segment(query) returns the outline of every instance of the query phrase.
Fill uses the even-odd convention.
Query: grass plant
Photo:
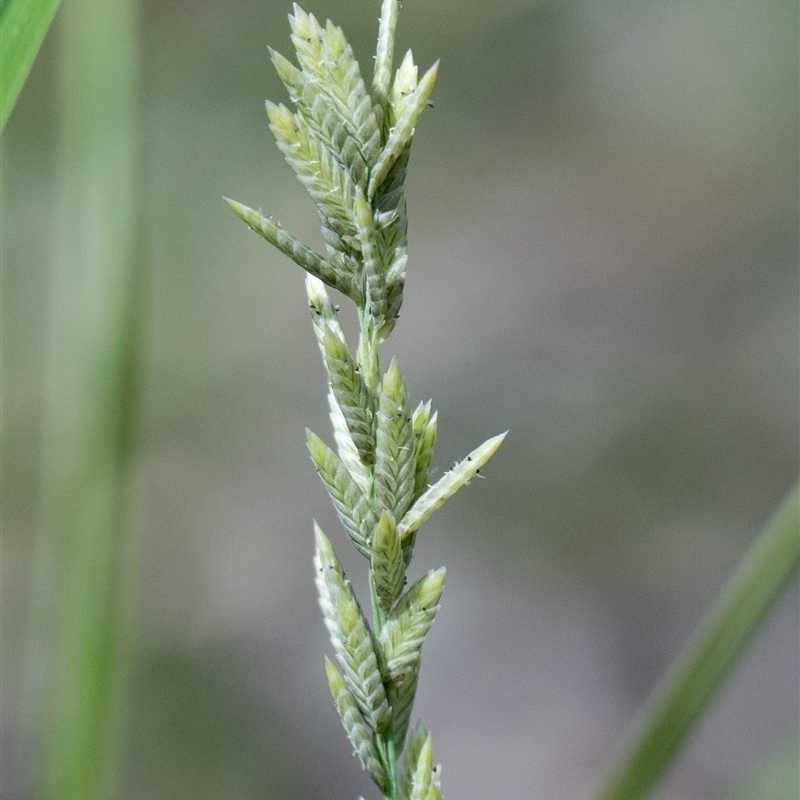
[[[371,625],[344,572],[330,539],[315,524],[315,569],[319,602],[336,659],[324,661],[328,684],[346,733],[362,765],[387,800],[438,800],[442,769],[434,763],[431,735],[423,723],[409,724],[419,677],[422,645],[438,611],[446,569],[432,569],[407,589],[405,577],[419,528],[447,499],[476,476],[506,436],[496,435],[471,452],[433,485],[428,484],[437,431],[437,417],[429,401],[413,406],[397,361],[381,372],[378,349],[395,328],[402,302],[406,275],[407,221],[404,181],[416,125],[429,100],[437,74],[438,62],[421,76],[409,50],[392,77],[399,0],[383,0],[371,91],[367,86],[343,32],[329,21],[323,25],[295,4],[290,22],[298,66],[273,50],[272,61],[289,94],[292,108],[267,101],[269,123],[279,148],[317,205],[326,249],[324,256],[301,242],[270,217],[229,199],[232,210],[256,232],[307,271],[306,288],[313,324],[328,379],[328,394],[335,449],[309,430],[307,442],[311,457],[351,542],[368,563]],[[358,306],[359,342],[354,352],[349,345],[326,286],[337,290]]]
[[[267,103],[270,125],[279,147],[316,204],[326,247],[323,254],[302,243],[269,216],[229,200],[239,218],[304,269],[311,317],[327,377],[334,448],[309,430],[308,450],[351,543],[367,561],[371,614],[365,613],[328,537],[314,525],[316,585],[334,656],[323,664],[334,704],[357,757],[387,800],[435,800],[441,797],[441,769],[434,761],[431,735],[423,723],[410,724],[424,643],[438,610],[444,586],[445,568],[432,569],[407,588],[406,575],[419,529],[441,505],[476,475],[503,441],[504,434],[490,438],[429,486],[438,418],[429,401],[413,405],[396,360],[381,371],[378,347],[391,335],[401,310],[406,273],[407,221],[404,184],[414,132],[434,88],[438,63],[420,76],[410,51],[394,66],[394,39],[400,3],[383,0],[372,84],[368,86],[340,28],[322,24],[297,6],[290,18],[297,65],[272,50],[272,61],[289,93],[290,105]],[[135,355],[138,284],[136,269],[136,101],[138,35],[135,1],[71,0],[61,22],[59,251],[55,269],[40,508],[41,540],[35,629],[50,634],[37,658],[50,672],[41,703],[47,730],[36,796],[46,800],[100,800],[114,795],[127,669],[128,545],[126,530],[126,478],[132,451],[136,384]],[[648,795],[676,757],[797,570],[800,559],[800,490],[797,485],[765,528],[699,627],[644,706],[597,800],[637,800]],[[5,124],[59,0],[8,0],[0,4],[0,122]],[[350,299],[358,309],[359,335],[355,351],[346,340],[329,287]]]
[[[445,568],[431,570],[407,590],[405,576],[419,528],[447,499],[474,477],[502,443],[505,433],[487,440],[430,487],[428,483],[438,421],[429,401],[413,407],[396,360],[381,374],[378,351],[397,323],[406,275],[407,219],[403,186],[416,125],[429,100],[437,74],[438,61],[420,78],[410,50],[392,76],[395,29],[400,5],[397,0],[383,0],[371,91],[366,85],[343,32],[329,21],[324,26],[296,5],[289,18],[298,65],[272,50],[272,61],[289,94],[292,108],[267,101],[269,123],[279,148],[318,207],[326,253],[320,254],[291,235],[273,217],[228,199],[229,206],[248,226],[304,269],[311,317],[326,371],[335,450],[309,430],[307,440],[312,459],[352,544],[367,559],[372,617],[370,625],[327,535],[315,524],[317,591],[337,663],[326,658],[325,669],[334,703],[357,757],[387,800],[435,800],[441,797],[441,768],[434,765],[431,736],[422,722],[410,729],[411,711],[418,682],[422,645],[438,610],[444,584]],[[598,800],[636,800],[647,795],[670,764],[797,569],[800,552],[800,496],[796,487],[757,541],[705,619],[646,704],[619,759],[597,796]],[[326,286],[337,290],[357,305],[360,341],[352,352]]]

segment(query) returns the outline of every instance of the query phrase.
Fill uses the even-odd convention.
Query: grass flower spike
[[[440,800],[441,768],[434,764],[431,734],[421,721],[408,733],[419,676],[422,646],[437,613],[444,586],[445,568],[433,569],[406,589],[406,573],[419,527],[448,499],[473,478],[501,444],[505,434],[490,438],[433,484],[428,485],[439,420],[429,401],[413,407],[400,367],[394,359],[382,374],[377,350],[395,327],[402,302],[406,275],[407,224],[404,182],[416,125],[429,100],[437,75],[438,61],[420,78],[410,50],[392,76],[398,0],[383,0],[374,73],[369,89],[342,31],[329,21],[324,25],[296,5],[289,18],[297,64],[270,49],[272,61],[287,90],[291,106],[266,102],[270,127],[280,150],[317,206],[325,247],[324,255],[301,242],[270,217],[229,199],[230,208],[251,228],[306,271],[306,288],[313,326],[328,379],[328,397],[335,449],[308,430],[308,450],[350,541],[366,559],[369,573],[371,620],[366,617],[328,537],[315,525],[315,570],[319,602],[336,661],[325,660],[326,678],[341,722],[359,760],[386,800]],[[351,350],[326,287],[334,288],[357,304],[360,337],[355,351]]]

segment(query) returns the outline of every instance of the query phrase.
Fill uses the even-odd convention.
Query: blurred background
[[[623,730],[794,481],[798,470],[798,8],[794,0],[407,0],[399,18],[398,55],[410,46],[421,69],[442,58],[434,102],[418,125],[407,184],[410,231],[408,283],[402,317],[382,356],[397,355],[414,401],[431,398],[440,415],[437,474],[489,436],[510,428],[508,439],[483,474],[433,518],[418,539],[412,576],[443,563],[449,569],[443,605],[427,642],[415,712],[432,728],[446,797],[586,798],[598,784]],[[332,710],[322,666],[327,643],[313,588],[311,520],[316,518],[333,539],[358,590],[364,589],[362,560],[350,551],[305,449],[304,426],[330,440],[323,372],[308,317],[301,270],[244,228],[222,201],[223,194],[276,215],[291,232],[321,248],[314,208],[271,140],[262,101],[286,101],[265,46],[290,54],[287,0],[146,0],[141,6],[139,333],[135,452],[130,480],[127,614],[131,628],[118,800],[226,800],[375,797]],[[2,798],[32,798],[39,780],[43,709],[29,676],[48,671],[51,657],[39,647],[37,536],[53,266],[61,244],[54,225],[61,9],[4,134],[2,151],[3,621]],[[666,800],[764,797],[746,789],[758,774],[797,788],[798,670],[797,587],[794,583],[655,797]],[[304,9],[342,25],[369,79],[379,8],[377,0],[305,0]]]

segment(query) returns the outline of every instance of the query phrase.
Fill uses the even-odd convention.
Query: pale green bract
[[[404,592],[407,569],[420,525],[462,486],[468,483],[498,448],[506,434],[489,439],[429,486],[439,417],[428,401],[413,407],[398,363],[393,359],[385,373],[381,374],[377,348],[392,332],[401,307],[406,276],[407,222],[404,181],[416,126],[434,88],[438,61],[420,78],[410,50],[391,79],[399,0],[383,0],[371,92],[341,30],[330,22],[324,26],[296,5],[289,18],[298,66],[272,49],[270,57],[289,94],[291,106],[267,102],[268,121],[280,150],[317,206],[326,252],[324,256],[295,238],[270,216],[228,199],[229,206],[246,224],[306,271],[306,288],[313,326],[328,379],[328,399],[336,449],[308,430],[309,452],[348,537],[368,562],[373,624],[366,618],[328,538],[316,524],[316,584],[324,620],[338,665],[326,658],[326,676],[337,711],[357,757],[387,800],[440,800],[440,766],[434,766],[431,735],[420,720],[405,743],[420,671],[422,646],[438,610],[446,569],[432,569]],[[326,285],[349,297],[357,305],[360,333],[355,353],[349,346]]]

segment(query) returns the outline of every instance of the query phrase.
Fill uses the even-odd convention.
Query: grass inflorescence
[[[326,252],[322,254],[298,240],[270,217],[232,200],[226,202],[247,225],[304,269],[312,321],[328,380],[328,396],[335,448],[308,430],[307,442],[311,457],[351,542],[368,561],[371,613],[369,622],[326,534],[315,524],[317,592],[336,661],[326,658],[325,669],[334,704],[357,757],[387,800],[436,800],[441,797],[441,768],[434,763],[431,737],[421,720],[409,731],[423,643],[436,615],[444,587],[445,568],[432,569],[406,589],[406,573],[419,527],[452,495],[475,476],[503,441],[505,433],[487,440],[433,485],[428,485],[439,420],[429,401],[413,406],[399,365],[393,358],[385,372],[380,369],[378,349],[394,329],[403,299],[407,258],[407,221],[404,183],[416,124],[429,101],[438,70],[438,62],[420,77],[410,50],[392,76],[399,0],[383,0],[372,86],[368,88],[344,32],[329,21],[323,25],[296,5],[289,18],[298,66],[271,49],[271,59],[289,94],[290,106],[266,102],[270,127],[280,149],[317,206]],[[334,288],[353,301],[358,309],[359,339],[356,351],[351,350],[326,287]]]

